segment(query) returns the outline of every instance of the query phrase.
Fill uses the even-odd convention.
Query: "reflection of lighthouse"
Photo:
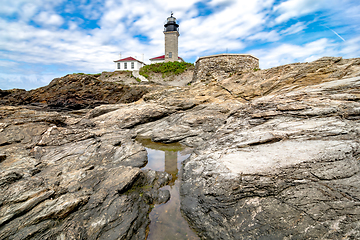
[[[178,169],[177,166],[177,153],[179,152],[171,151],[165,151],[165,172],[166,172],[172,175],[172,180],[170,184],[170,185],[174,185],[173,184],[177,178]]]

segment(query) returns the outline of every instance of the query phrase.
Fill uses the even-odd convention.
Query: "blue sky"
[[[148,59],[164,54],[164,44],[163,25],[172,10],[180,25],[179,54],[186,62],[194,62],[197,57],[221,53],[248,53],[260,58],[260,67],[263,69],[294,62],[303,62],[312,61],[324,56],[342,56],[346,58],[360,57],[360,0],[205,0],[184,0],[180,1],[158,0],[77,0],[70,1],[62,0],[1,0],[0,15],[0,89],[22,88],[31,89],[46,85],[54,78],[77,72],[94,73],[113,70],[115,66],[113,61],[119,59],[119,52],[124,57],[131,56],[140,58],[143,53],[145,62],[149,63]]]

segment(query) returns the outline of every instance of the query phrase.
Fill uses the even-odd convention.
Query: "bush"
[[[98,73],[94,74],[88,74],[94,76],[94,77],[98,77],[102,74],[101,73]]]
[[[149,78],[149,74],[152,72],[157,73],[162,73],[162,77],[165,78],[166,76],[177,75],[183,73],[185,70],[193,68],[195,66],[191,63],[181,62],[165,62],[163,63],[159,63],[148,65],[145,66],[140,69],[139,73],[143,76],[147,78]]]

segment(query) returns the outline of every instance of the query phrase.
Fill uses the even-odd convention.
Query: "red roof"
[[[156,57],[149,59],[152,60],[164,60],[165,59],[165,55],[163,55],[161,56]],[[183,61],[185,61],[180,57],[177,58],[180,59]]]
[[[123,59],[122,59],[114,61],[114,62],[118,62],[131,61],[136,61],[142,63],[146,65],[146,64],[132,57],[128,57]]]
[[[156,57],[149,59],[152,60],[160,60],[165,59],[165,55],[163,55],[161,56]]]

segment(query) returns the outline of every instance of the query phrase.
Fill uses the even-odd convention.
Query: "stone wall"
[[[169,62],[170,61],[175,62],[173,61],[178,61],[178,41],[179,33],[176,31],[173,31],[169,32],[164,32],[165,38],[165,62]],[[171,51],[172,55],[170,58],[169,54]]]
[[[193,77],[193,81],[199,81],[197,80],[206,81],[213,80],[220,81],[231,76],[232,74],[244,71],[248,71],[260,68],[259,67],[259,59],[251,55],[247,54],[219,54],[210,56],[200,57],[195,63],[195,69]]]

